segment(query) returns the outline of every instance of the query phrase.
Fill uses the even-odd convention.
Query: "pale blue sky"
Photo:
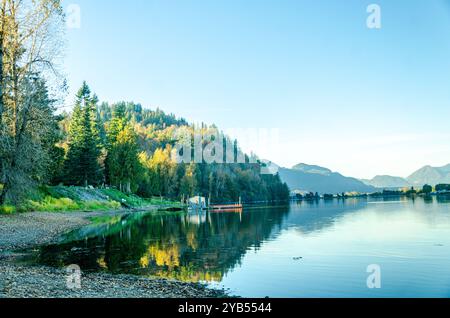
[[[195,122],[215,123],[222,129],[239,128],[279,129],[279,141],[254,149],[260,156],[290,167],[299,162],[322,165],[350,176],[370,178],[377,174],[407,175],[426,164],[443,165],[450,162],[450,1],[441,0],[423,1],[376,1],[346,0],[336,1],[214,0],[72,0],[64,4],[77,3],[81,9],[81,28],[67,30],[68,47],[65,67],[72,95],[85,79],[103,101],[131,100],[151,108],[158,107]],[[376,30],[366,28],[366,7],[373,2],[379,4],[382,11],[382,29]]]

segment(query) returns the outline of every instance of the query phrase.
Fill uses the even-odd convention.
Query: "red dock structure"
[[[218,211],[240,210],[244,209],[242,204],[230,204],[228,205],[213,205],[209,206],[210,211],[211,210]]]

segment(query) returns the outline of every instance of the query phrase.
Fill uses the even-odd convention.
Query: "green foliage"
[[[50,180],[55,158],[53,154],[55,137],[58,129],[56,118],[53,114],[54,108],[54,102],[49,97],[45,82],[38,78],[33,80],[26,81],[20,85],[20,91],[24,100],[15,108],[9,108],[3,114],[4,124],[0,122],[0,151],[1,161],[0,173],[4,186],[0,193],[0,204],[8,203],[17,204],[26,196],[29,191],[37,186]],[[15,125],[12,119],[16,118]]]
[[[433,190],[432,186],[428,185],[424,185],[422,191],[425,194],[430,194]]]
[[[174,166],[170,157],[170,148],[163,149],[157,149],[151,158],[145,153],[141,153],[140,157],[140,161],[143,167],[147,169],[146,173],[143,178],[143,181],[140,188],[144,195],[151,196],[167,196],[169,193],[169,183]]]
[[[49,173],[49,177],[48,179],[50,184],[57,184],[62,182],[63,180],[65,154],[65,150],[61,147],[57,146],[55,142],[49,149],[49,157],[51,158],[51,162],[48,169]]]
[[[96,105],[98,101],[96,96],[91,94],[88,85],[84,82],[78,93],[69,129],[67,158],[64,165],[65,175],[64,182],[69,185],[100,185],[103,181],[103,176],[99,162],[99,158],[101,153],[100,124],[98,120],[97,109]]]
[[[11,27],[3,28],[2,38],[8,40],[1,42],[0,77],[0,180],[3,185],[0,191],[0,206],[10,202],[19,208],[52,211],[102,208],[111,203],[107,200],[85,199],[97,195],[76,189],[47,188],[35,198],[29,196],[35,189],[45,184],[64,184],[72,186],[96,186],[108,184],[128,193],[138,193],[147,197],[158,196],[162,198],[146,200],[130,195],[120,199],[127,200],[131,206],[140,206],[144,204],[165,204],[164,197],[178,201],[197,194],[209,197],[216,201],[236,201],[240,196],[245,201],[287,199],[287,188],[280,181],[278,176],[260,176],[261,164],[208,165],[204,163],[187,165],[174,163],[171,158],[171,151],[178,139],[175,135],[179,128],[192,133],[193,128],[184,119],[180,119],[159,109],[153,110],[144,109],[140,104],[121,102],[112,106],[105,103],[98,107],[98,98],[84,81],[76,96],[75,105],[69,120],[67,115],[55,116],[56,100],[51,100],[46,81],[39,75],[54,67],[50,56],[40,56],[39,49],[48,47],[59,22],[63,22],[63,13],[59,1],[3,1],[5,9],[0,22]],[[208,128],[203,123],[201,127],[208,134]],[[112,195],[121,197],[117,192],[111,191]],[[40,39],[41,43],[36,46],[35,39]]]
[[[169,207],[182,207],[181,203],[159,198],[153,198],[145,199],[132,194],[127,194],[115,189],[86,189],[82,187],[48,186],[43,186],[37,191],[30,194],[29,198],[17,206],[4,205],[0,207],[0,214],[12,214],[16,212],[53,212],[76,211],[94,211],[117,210],[122,208],[122,205],[135,208],[143,208],[152,206]]]
[[[108,202],[92,201],[83,201],[77,202],[69,198],[55,198],[48,196],[44,200],[39,202],[33,201],[28,202],[30,205],[28,209],[31,211],[59,212],[68,211],[90,211],[105,210],[116,209],[120,208],[120,203],[113,201]]]
[[[5,185],[0,192],[0,206],[8,202],[16,205],[26,196],[28,191],[37,185],[48,181],[50,173],[50,165],[52,158],[49,154],[50,148],[54,146],[51,141],[54,127],[54,118],[55,102],[49,96],[48,87],[51,81],[46,82],[44,78],[48,79],[49,73],[57,73],[54,62],[58,55],[58,26],[64,21],[60,1],[37,0],[35,1],[2,1],[0,19],[0,173],[0,181]],[[62,83],[54,82],[56,87]],[[48,49],[52,47],[51,55]],[[48,70],[52,71],[43,76]]]
[[[35,201],[30,201],[28,209],[31,211],[46,211],[50,212],[59,211],[74,211],[79,209],[78,204],[72,200],[68,198],[62,198],[58,199],[50,197],[45,197],[44,201],[39,202]]]
[[[0,207],[0,214],[6,214],[6,215],[15,213],[16,211],[16,207],[9,205],[3,205],[1,206]]]
[[[289,191],[286,185],[281,182],[278,175],[261,175],[261,163],[248,163],[249,158],[241,153],[235,141],[234,155],[244,157],[247,163],[212,164],[202,163],[178,164],[173,161],[172,154],[175,144],[187,135],[193,135],[195,126],[190,126],[182,119],[178,119],[159,110],[153,111],[145,110],[139,105],[131,103],[118,103],[112,107],[104,103],[98,108],[98,99],[85,82],[77,93],[75,106],[69,121],[66,115],[60,116],[62,133],[56,133],[54,128],[47,142],[53,165],[48,167],[52,172],[52,180],[53,184],[61,180],[64,184],[76,187],[44,187],[40,198],[31,198],[31,209],[54,211],[86,209],[93,210],[98,208],[98,202],[109,201],[96,198],[99,192],[128,207],[141,207],[147,205],[163,205],[172,204],[196,195],[200,195],[210,198],[212,202],[237,202],[241,197],[244,202],[255,201],[275,201],[288,199]],[[89,189],[89,186],[97,186],[105,183],[116,189],[100,190]],[[208,135],[217,128],[201,125],[202,133]],[[158,197],[158,199],[143,199],[131,193],[136,193],[146,198]],[[205,140],[202,147],[208,147],[210,142]],[[63,162],[64,148],[67,152]],[[42,184],[46,181],[42,179],[38,183]],[[65,134],[65,141],[60,142]],[[58,143],[63,146],[57,148]]]
[[[169,200],[165,200],[160,198],[143,198],[136,195],[130,194],[126,194],[118,190],[114,189],[101,189],[97,190],[108,196],[112,200],[119,202],[124,202],[128,205],[135,208],[141,208],[151,206],[182,206],[179,202]]]
[[[141,170],[141,166],[138,159],[138,151],[137,136],[132,126],[126,121],[125,114],[125,108],[120,104],[113,110],[113,116],[107,127],[107,152],[106,165],[107,179],[111,185],[115,186],[120,190],[129,193],[136,190],[138,186],[138,180]]]
[[[88,201],[86,202],[85,202],[81,205],[83,210],[91,211],[102,210],[116,210],[121,208],[121,204],[120,203],[115,201],[105,202],[92,201]]]
[[[195,195],[200,195],[211,198],[211,202],[237,202],[241,197],[244,202],[255,201],[271,201],[288,200],[290,190],[281,181],[278,175],[261,175],[261,163],[249,163],[249,158],[240,152],[236,142],[227,141],[234,146],[234,155],[245,158],[247,163],[211,164],[204,163],[178,164],[173,161],[172,154],[175,144],[187,135],[193,136],[195,127],[187,124],[185,120],[166,114],[160,110],[153,111],[144,109],[138,104],[121,102],[111,106],[104,102],[97,111],[101,122],[100,127],[106,127],[102,143],[105,147],[104,176],[106,183],[125,193],[136,193],[143,197],[158,197],[178,201],[184,200]],[[71,166],[71,145],[78,135],[82,136],[84,124],[81,116],[83,104],[92,105],[89,88],[84,84],[78,95],[78,102],[74,110],[69,132],[69,152],[67,158],[68,166]],[[208,127],[202,124],[200,129],[205,136],[217,130],[214,126]],[[132,197],[118,197],[119,201],[123,199],[131,206],[145,204],[141,202],[135,203]],[[76,172],[85,170],[85,168],[79,168],[75,162]],[[205,141],[202,147],[208,147],[209,142]],[[84,185],[80,181],[74,185]],[[117,192],[111,195],[117,197]]]
[[[193,163],[187,164],[175,164],[171,158],[171,147],[167,145],[166,149],[157,149],[150,158],[146,153],[141,153],[140,160],[146,171],[143,177],[138,193],[147,196],[162,196],[177,200],[186,199],[195,195],[200,195],[211,198],[211,202],[237,202],[241,197],[244,202],[257,201],[272,201],[287,200],[289,196],[289,190],[286,184],[282,183],[278,175],[261,175],[261,166],[257,164],[197,164]]]
[[[135,195],[129,194],[128,195],[118,190],[114,189],[101,189],[100,192],[106,195],[113,200],[119,202],[125,203],[130,206],[133,207],[143,207],[147,206],[151,204],[151,202],[145,199]]]
[[[417,192],[414,187],[412,187],[404,193],[407,195],[415,195]]]
[[[136,104],[132,102],[121,102],[111,105],[103,102],[99,110],[99,114],[102,122],[108,122],[112,119],[115,108],[123,110],[123,114],[126,121],[142,125],[144,127],[150,127],[155,130],[162,130],[171,126],[186,126],[189,124],[183,119],[178,119],[172,114],[167,114],[158,108],[155,110],[144,109],[141,104]]]
[[[450,184],[440,184],[436,186],[436,191],[440,192],[443,191],[450,191]]]

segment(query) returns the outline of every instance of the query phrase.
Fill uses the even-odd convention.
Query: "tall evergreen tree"
[[[97,111],[97,99],[91,95],[90,89],[85,81],[78,92],[69,130],[69,147],[65,164],[65,184],[84,186],[101,184],[104,180],[99,160],[101,149],[101,144]]]
[[[107,134],[107,158],[105,163],[108,183],[118,187],[121,191],[130,192],[137,189],[138,183],[137,181],[141,167],[139,160],[139,154],[136,134],[131,124],[127,122],[125,115],[125,105],[119,103],[114,109],[112,119],[108,125]]]
[[[108,148],[112,146],[116,141],[119,134],[125,127],[127,123],[125,106],[123,103],[119,103],[114,107],[112,117],[110,121],[107,126],[107,146]]]
[[[106,131],[105,144],[107,153],[105,163],[105,180],[107,184],[113,184],[111,177],[112,173],[110,165],[114,165],[114,160],[111,158],[113,154],[113,148],[119,134],[123,129],[126,123],[125,112],[125,108],[124,104],[119,104],[115,106],[111,109],[108,105],[109,113],[112,113],[111,117],[106,124]],[[102,107],[106,106],[102,103]]]
[[[137,181],[141,167],[138,158],[138,146],[136,141],[137,139],[136,135],[133,129],[130,125],[126,125],[122,131],[118,135],[108,154],[108,165],[109,179],[111,183],[116,186],[122,191],[130,193],[132,190],[136,190],[138,183]]]

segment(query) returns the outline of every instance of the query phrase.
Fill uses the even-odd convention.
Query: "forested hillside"
[[[208,197],[214,202],[237,201],[240,197],[245,201],[266,201],[288,199],[288,187],[281,183],[278,176],[260,174],[261,167],[260,163],[242,163],[212,164],[201,161],[196,163],[176,163],[171,155],[180,133],[192,135],[197,128],[207,136],[216,127],[195,127],[186,121],[167,114],[159,109],[153,110],[145,109],[139,104],[122,102],[112,105],[101,103],[85,82],[79,90],[71,113],[61,113],[56,110],[62,105],[66,89],[65,79],[58,70],[62,46],[61,36],[65,20],[63,9],[60,0],[1,0],[0,8],[0,206],[7,204],[18,206],[28,200],[34,190],[44,185],[60,185],[88,187],[114,187],[126,193],[134,193],[146,197],[159,196],[178,200],[196,195]],[[200,147],[208,147],[210,142],[204,141]],[[237,148],[236,155],[241,155]]]
[[[153,110],[145,109],[139,104],[128,102],[121,102],[111,105],[107,103],[99,104],[98,99],[85,82],[77,94],[72,112],[53,117],[53,141],[47,153],[50,163],[47,168],[48,178],[34,185],[49,183],[53,185],[106,187],[112,186],[126,193],[134,193],[144,197],[160,196],[168,199],[181,200],[197,195],[211,198],[211,203],[236,202],[240,198],[245,202],[287,200],[289,195],[289,188],[281,182],[278,175],[267,175],[261,174],[262,163],[250,163],[250,158],[240,152],[236,141],[226,140],[234,146],[234,155],[245,158],[244,163],[213,163],[199,162],[178,163],[174,160],[173,153],[176,143],[187,135],[190,136],[199,131],[206,136],[212,135],[218,131],[215,126],[207,126],[203,124],[199,127],[188,124],[186,120],[178,118],[159,109]],[[209,145],[206,139],[202,143],[203,149]],[[10,196],[10,202],[17,198]]]
[[[177,118],[172,114],[165,114],[161,109],[151,110],[145,109],[139,104],[124,101],[113,105],[103,103],[97,108],[98,99],[90,90],[85,82],[77,95],[73,114],[65,114],[60,124],[64,135],[61,145],[67,154],[58,174],[51,182],[82,186],[91,185],[96,186],[111,185],[125,192],[133,192],[145,197],[160,196],[177,200],[198,195],[210,197],[212,202],[222,202],[237,201],[240,197],[245,201],[270,201],[287,199],[289,192],[287,186],[281,182],[277,175],[262,175],[260,163],[250,163],[248,156],[245,163],[176,163],[171,153],[181,136],[192,135],[198,130],[207,137],[217,131],[217,127],[202,124],[200,128],[188,124],[186,120]],[[203,147],[207,147],[209,142],[203,141]],[[236,157],[240,150],[236,147]],[[237,147],[236,142],[231,143]]]

